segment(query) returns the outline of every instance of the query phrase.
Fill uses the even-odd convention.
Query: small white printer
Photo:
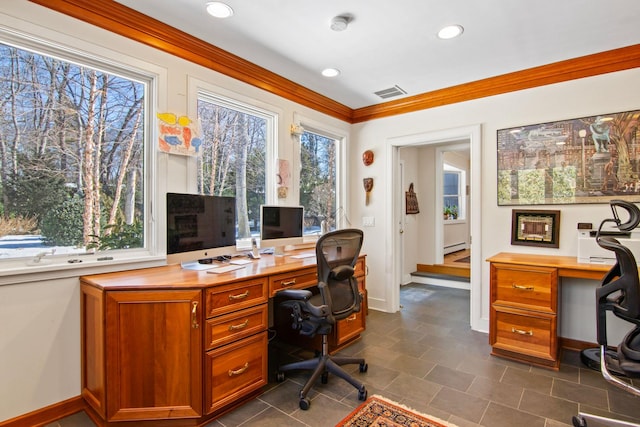
[[[597,243],[595,237],[595,230],[578,230],[578,263],[615,264],[615,253],[600,247]],[[636,259],[636,262],[640,261],[640,232],[631,232],[627,233],[621,232],[617,233],[611,232],[606,234],[612,235],[622,244],[630,249]]]

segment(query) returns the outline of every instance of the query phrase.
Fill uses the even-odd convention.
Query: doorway
[[[400,161],[400,147],[426,147],[439,152],[445,151],[447,146],[468,142],[471,161],[470,180],[470,242],[471,254],[470,311],[471,327],[475,330],[487,331],[488,321],[481,318],[482,309],[481,280],[482,275],[481,266],[481,188],[480,184],[481,156],[481,126],[478,125],[388,139],[388,147],[392,181],[392,203],[389,203],[394,226],[391,235],[392,243],[388,250],[388,255],[392,261],[392,276],[394,280],[389,289],[390,302],[394,311],[399,310],[399,298],[400,284],[403,283],[404,261],[403,249],[405,253],[412,249],[405,248],[404,241],[405,216],[404,205],[404,197],[406,189],[405,174],[409,166]],[[443,202],[442,197],[436,197],[432,203],[420,205],[420,219],[413,219],[419,222],[423,230],[430,230],[434,245],[432,258],[442,261],[444,256],[442,222]],[[436,186],[442,188],[442,163],[441,159],[433,165],[435,169],[435,177],[431,191],[435,190]]]

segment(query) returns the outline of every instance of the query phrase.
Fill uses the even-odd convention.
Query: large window
[[[56,51],[54,56],[9,44],[0,44],[0,259],[31,257],[41,254],[58,254],[84,252],[91,250],[139,249],[145,247],[145,152],[147,148],[146,125],[149,78],[90,59],[83,63],[77,61],[78,55]]]
[[[301,151],[300,194],[300,203],[305,209],[305,234],[312,234],[317,233],[321,230],[321,226],[326,224],[326,230],[332,230],[336,228],[336,215],[339,210],[337,203],[337,147],[338,141],[334,138],[306,130],[300,137]]]
[[[272,144],[271,130],[274,126],[274,115],[253,107],[201,92],[198,96],[198,115],[203,129],[203,154],[199,157],[198,172],[198,189],[201,194],[235,196],[238,225],[237,238],[241,247],[253,236],[259,235],[260,205],[266,203],[267,147]]]

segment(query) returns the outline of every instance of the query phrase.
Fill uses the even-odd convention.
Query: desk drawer
[[[491,264],[492,286],[492,303],[550,313],[557,313],[557,286],[558,278],[557,269],[543,267]]]
[[[492,307],[492,318],[490,336],[490,343],[495,350],[503,350],[521,355],[552,362],[557,361],[557,345],[556,316],[543,314],[533,315],[529,313],[500,307]]]
[[[339,346],[359,336],[365,329],[365,314],[361,307],[361,312],[354,313],[350,316],[339,321],[336,326],[335,346]]]
[[[268,302],[267,287],[267,282],[266,278],[257,278],[259,279],[247,280],[226,285],[210,287],[206,291],[206,313],[207,317],[211,317],[229,313],[241,309]]]
[[[206,321],[205,344],[205,349],[207,350],[224,345],[265,330],[267,329],[268,319],[268,304],[263,304],[256,307],[238,311],[227,315],[211,318]]]
[[[317,267],[312,267],[303,269],[275,275],[269,277],[269,282],[270,296],[273,297],[279,290],[288,289],[302,289],[317,285]]]
[[[205,406],[207,413],[211,413],[239,400],[244,396],[257,390],[267,384],[267,331],[258,334],[208,352],[205,358]]]

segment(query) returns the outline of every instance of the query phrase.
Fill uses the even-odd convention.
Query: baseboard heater
[[[458,251],[463,250],[467,248],[467,246],[465,242],[461,242],[459,243],[452,244],[444,247],[444,255]]]

